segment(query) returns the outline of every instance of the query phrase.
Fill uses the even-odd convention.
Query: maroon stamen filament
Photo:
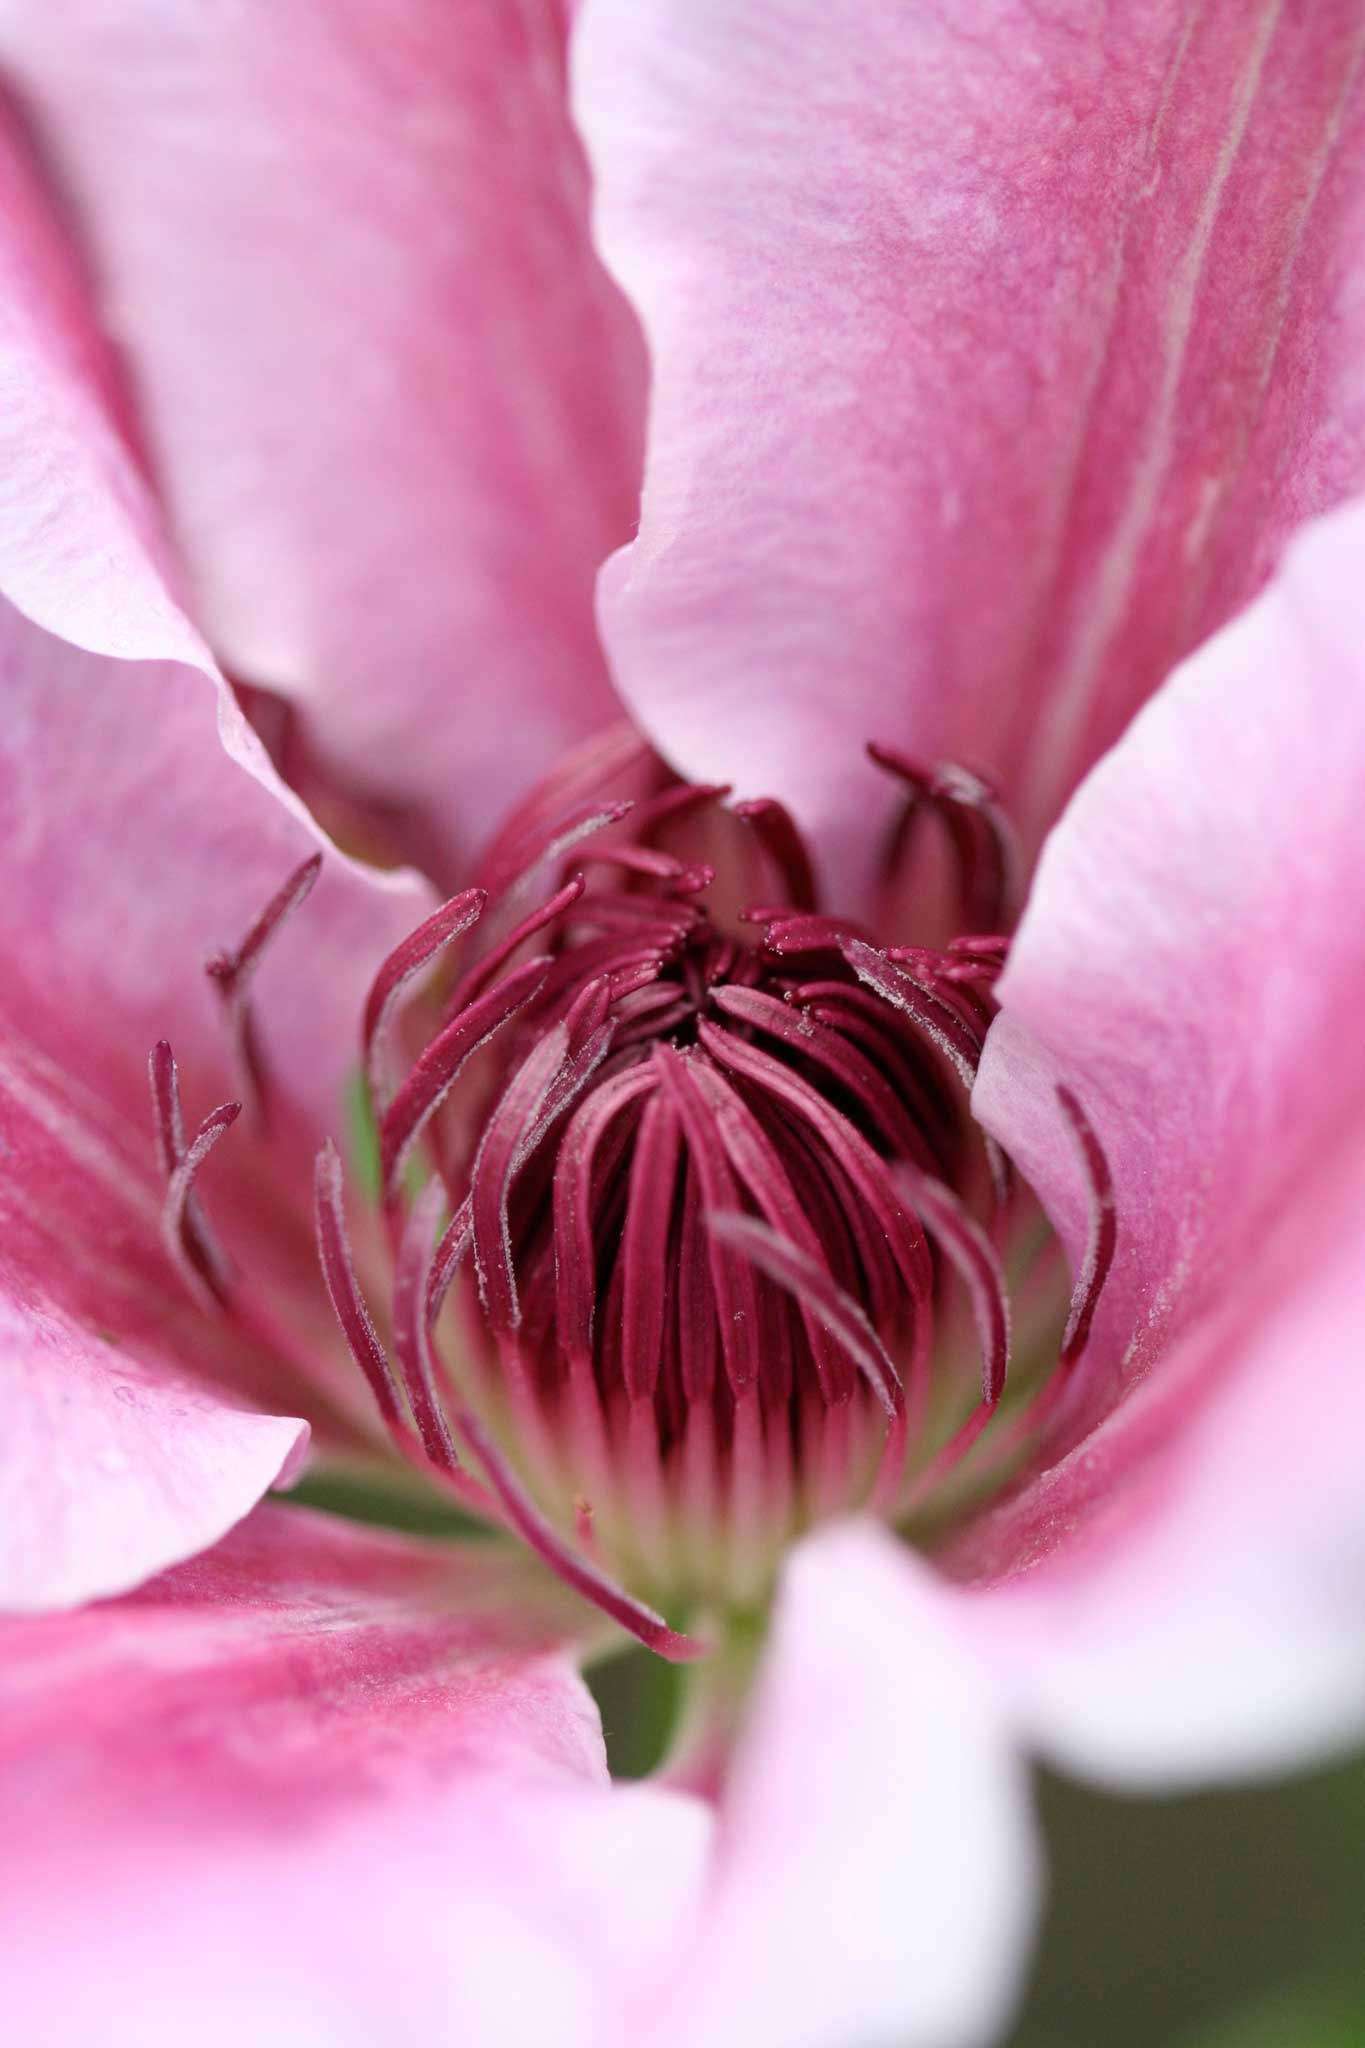
[[[167,1184],[162,1214],[162,1237],[170,1256],[195,1298],[205,1298],[221,1308],[229,1302],[232,1269],[212,1233],[195,1194],[195,1180],[212,1147],[236,1119],[242,1107],[238,1101],[221,1105],[204,1118],[192,1139],[186,1144],[177,1068],[169,1042],[158,1041],[148,1062],[158,1158]]]
[[[313,853],[294,870],[254,920],[236,949],[217,951],[205,961],[205,971],[219,995],[245,1100],[250,1101],[259,1124],[267,1121],[270,1102],[269,1070],[259,1041],[249,1000],[251,986],[267,948],[286,920],[294,914],[312,892],[322,868],[322,853]]]
[[[957,871],[961,917],[969,929],[994,929],[1014,907],[1018,862],[1014,837],[995,790],[984,779],[955,764],[926,765],[893,748],[875,742],[867,748],[872,761],[896,778],[907,791],[907,804],[893,839],[890,857],[893,867],[903,866],[910,834],[919,811],[926,808],[938,816],[946,831]]]
[[[472,888],[449,900],[418,927],[386,960],[371,988],[363,1017],[362,1038],[366,1074],[371,1096],[377,1109],[386,1108],[390,1090],[385,1068],[386,1041],[394,1013],[411,984],[432,965],[449,946],[478,920],[487,904],[486,891]]]
[[[1077,1279],[1060,1354],[1060,1364],[1065,1371],[1073,1367],[1083,1353],[1089,1339],[1095,1311],[1113,1261],[1117,1242],[1117,1219],[1113,1181],[1108,1160],[1091,1122],[1072,1090],[1061,1084],[1056,1091],[1057,1101],[1074,1138],[1090,1194],[1090,1226],[1087,1247]]]

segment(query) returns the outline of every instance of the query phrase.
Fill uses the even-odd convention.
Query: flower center
[[[681,784],[639,752],[575,763],[539,791],[488,853],[479,885],[444,905],[380,969],[366,1011],[363,1039],[394,1262],[391,1365],[358,1286],[343,1214],[340,1162],[330,1148],[318,1163],[318,1231],[325,1275],[342,1327],[396,1440],[469,1504],[512,1526],[573,1583],[645,1640],[675,1655],[690,1649],[644,1601],[691,1611],[759,1602],[787,1542],[823,1516],[866,1505],[897,1520],[946,1480],[996,1412],[1006,1382],[1010,1322],[995,1238],[1013,1200],[1008,1166],[970,1117],[969,1097],[1007,944],[993,929],[935,949],[878,945],[872,932],[818,908],[812,860],[792,819],[773,799],[728,807],[726,790]],[[885,865],[889,900],[904,900],[915,816],[934,809],[944,822],[963,912],[998,926],[1009,887],[1009,843],[989,790],[958,770],[930,774],[884,749],[874,752],[907,792]],[[190,1147],[171,1133],[165,1052],[153,1079],[184,1264],[205,1269]],[[243,996],[244,971],[298,893],[286,885],[241,949],[213,966],[247,1070],[261,1066]],[[1063,1364],[1079,1351],[1113,1242],[1098,1245],[1076,1305]],[[1061,1100],[1100,1196],[1104,1165],[1078,1104]],[[453,952],[457,965],[439,1010],[411,998]],[[964,1371],[961,1304],[975,1324],[977,1361]],[[391,1075],[400,1026],[411,1043],[406,1076]]]

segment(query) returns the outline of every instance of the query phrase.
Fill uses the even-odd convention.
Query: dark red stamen
[[[638,839],[650,836],[662,826],[674,826],[732,794],[728,784],[680,784],[636,802],[632,816],[632,827]]]
[[[741,1020],[777,1039],[827,1076],[829,1080],[859,1102],[892,1152],[921,1160],[926,1166],[934,1163],[924,1135],[907,1106],[883,1071],[848,1038],[820,1021],[809,1008],[777,999],[764,991],[730,984],[714,991],[713,1003],[724,1015]]]
[[[856,926],[844,919],[821,914],[793,915],[772,906],[752,906],[742,913],[743,921],[764,924],[764,945],[769,952],[783,959],[813,954],[838,953],[851,941],[860,936]]]
[[[891,747],[872,742],[867,749],[872,760],[895,777],[910,793],[909,807],[896,842],[896,856],[903,864],[905,835],[918,805],[925,805],[939,816],[946,830],[958,870],[962,918],[969,928],[995,927],[1014,906],[1018,862],[1013,834],[993,786],[955,763],[928,766]]]
[[[667,883],[677,886],[690,872],[687,865],[674,856],[656,848],[631,844],[618,844],[586,848],[580,857],[584,865],[615,866],[628,873]]]
[[[542,1037],[508,1083],[483,1132],[471,1175],[475,1266],[483,1308],[493,1331],[509,1331],[519,1326],[520,1312],[508,1212],[512,1182],[519,1163],[519,1152],[528,1139],[568,1058],[569,1026],[562,1020]]]
[[[473,1236],[469,1201],[467,1197],[447,1225],[437,1245],[427,1272],[423,1306],[424,1331],[429,1342],[462,1265],[472,1248]]]
[[[720,1064],[760,1089],[772,1101],[801,1118],[808,1133],[821,1143],[845,1180],[856,1190],[865,1214],[875,1220],[904,1278],[910,1302],[920,1308],[927,1297],[928,1275],[923,1236],[912,1214],[900,1205],[877,1152],[852,1123],[828,1104],[819,1092],[774,1057],[704,1023],[700,1027],[702,1042]]]
[[[175,1059],[168,1041],[157,1042],[148,1060],[157,1154],[167,1184],[162,1213],[162,1234],[168,1253],[197,1300],[206,1296],[219,1307],[228,1304],[232,1270],[206,1222],[193,1185],[208,1154],[242,1109],[239,1102],[225,1103],[209,1113],[187,1145]]]
[[[978,1333],[982,1356],[983,1400],[990,1408],[998,1403],[1006,1382],[1010,1345],[1008,1295],[999,1260],[985,1232],[953,1192],[930,1177],[904,1165],[897,1172],[909,1202],[921,1216],[931,1234],[957,1270],[966,1285]]]
[[[664,1322],[668,1282],[668,1254],[682,1144],[680,1113],[664,1092],[656,1090],[648,1099],[641,1117],[631,1167],[623,1240],[622,1365],[627,1391],[633,1399],[652,1397],[657,1387],[665,1338]]]
[[[682,1056],[669,1046],[655,1046],[653,1057],[661,1085],[667,1090],[685,1131],[703,1210],[730,1210],[740,1205],[729,1162],[713,1121]],[[713,1239],[709,1262],[722,1357],[730,1387],[736,1394],[755,1379],[759,1369],[757,1345],[759,1314],[753,1273],[749,1261],[736,1257],[721,1240]]]
[[[1061,1367],[1068,1369],[1078,1361],[1088,1341],[1096,1308],[1110,1270],[1117,1245],[1117,1216],[1111,1168],[1094,1128],[1071,1088],[1061,1085],[1056,1088],[1056,1097],[1075,1141],[1089,1187],[1091,1214],[1087,1247],[1076,1282],[1060,1355]]]
[[[450,1092],[468,1060],[521,1009],[534,998],[551,964],[549,955],[526,961],[449,1023],[417,1061],[397,1093],[380,1127],[381,1184],[386,1200],[393,1200],[404,1164],[423,1129]]]
[[[813,911],[816,903],[816,887],[812,862],[803,837],[787,809],[773,798],[762,798],[736,804],[733,811],[751,826],[774,865],[791,907],[800,911]]]
[[[329,1140],[316,1159],[314,1181],[316,1233],[325,1284],[347,1346],[371,1390],[383,1420],[399,1449],[413,1462],[424,1462],[466,1508],[491,1520],[503,1519],[494,1501],[459,1460],[436,1385],[428,1333],[420,1311],[429,1281],[426,1259],[434,1217],[432,1196],[441,1194],[434,1183],[415,1206],[400,1249],[395,1280],[395,1337],[403,1375],[400,1387],[359,1284],[345,1218],[343,1174],[340,1160]],[[404,1411],[404,1396],[413,1423]]]
[[[557,1316],[560,1342],[568,1358],[589,1357],[594,1341],[597,1298],[597,1253],[595,1241],[593,1191],[599,1151],[613,1123],[657,1085],[653,1073],[634,1067],[603,1082],[573,1116],[561,1144],[553,1182],[555,1264],[557,1287]]]
[[[264,1123],[269,1111],[269,1077],[249,1001],[250,988],[267,947],[284,922],[302,905],[316,884],[322,865],[321,852],[311,855],[296,868],[254,920],[237,949],[216,952],[205,961],[205,972],[218,992],[231,1041],[234,1059],[246,1099],[252,1102],[257,1119]]]
[[[865,1376],[888,1415],[894,1415],[904,1400],[897,1370],[863,1310],[835,1284],[819,1260],[770,1227],[749,1216],[732,1212],[712,1214],[707,1220],[712,1233],[745,1253],[750,1261],[808,1305]]]
[[[453,1475],[461,1465],[438,1391],[425,1310],[431,1272],[435,1226],[444,1203],[444,1191],[439,1181],[432,1179],[413,1203],[400,1241],[395,1267],[393,1298],[393,1338],[408,1402],[427,1460],[439,1470]]]
[[[698,1061],[692,1075],[704,1098],[733,1170],[760,1215],[802,1256],[818,1267],[824,1266],[821,1244],[777,1147],[761,1120],[723,1075]],[[830,1345],[827,1319],[818,1314],[808,1314],[806,1323],[812,1358],[822,1394],[829,1403],[848,1398],[851,1388],[840,1351]],[[805,1295],[797,1297],[809,1307]]]
[[[537,874],[598,833],[620,823],[634,807],[629,800],[610,802],[588,801],[517,845],[502,862],[494,862],[483,870],[481,881],[491,899],[513,900]]]
[[[446,1022],[452,1020],[486,988],[516,951],[533,936],[557,921],[582,895],[585,885],[583,875],[576,875],[545,902],[521,920],[484,956],[461,977],[450,997],[446,1012]]]
[[[940,993],[861,941],[851,938],[842,948],[845,959],[862,981],[911,1019],[951,1062],[968,1092],[974,1085],[982,1047],[981,1038]]]
[[[530,1547],[567,1583],[649,1648],[672,1662],[686,1662],[708,1653],[707,1644],[671,1628],[665,1619],[570,1549],[535,1506],[489,1431],[471,1411],[465,1410],[457,1418],[459,1428],[484,1470],[489,1483],[513,1527]]]
[[[371,986],[365,1010],[362,1029],[363,1054],[374,1114],[381,1115],[387,1106],[391,1087],[385,1069],[386,1037],[399,1002],[416,978],[434,964],[443,952],[479,919],[487,904],[485,891],[471,888],[448,900],[385,959]]]
[[[473,878],[497,898],[515,876],[523,875],[544,853],[537,853],[572,825],[567,821],[580,820],[609,805],[620,813],[622,802],[660,786],[666,780],[648,745],[635,729],[624,723],[593,737],[587,744],[565,756],[511,813],[479,860],[479,871]]]
[[[314,1182],[315,1220],[321,1265],[328,1294],[352,1358],[365,1377],[385,1423],[400,1443],[406,1446],[406,1428],[398,1385],[357,1280],[345,1219],[342,1165],[334,1146],[328,1141],[316,1159]]]

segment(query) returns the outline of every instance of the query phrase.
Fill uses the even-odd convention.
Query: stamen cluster
[[[390,1357],[361,1294],[346,1227],[340,1160],[329,1146],[317,1163],[317,1226],[324,1273],[344,1333],[397,1443],[476,1511],[512,1527],[580,1590],[651,1645],[679,1656],[694,1649],[646,1600],[692,1612],[760,1600],[786,1542],[820,1517],[867,1504],[894,1518],[923,1498],[970,1448],[1000,1402],[1009,1356],[1008,1303],[991,1229],[1011,1197],[1009,1168],[971,1121],[968,1103],[1006,945],[993,931],[934,950],[890,945],[818,906],[812,861],[793,819],[775,800],[728,805],[726,789],[680,783],[641,752],[540,790],[489,852],[479,884],[442,905],[380,968],[363,1019],[364,1054],[394,1266]],[[1000,924],[1009,888],[1009,843],[989,790],[958,771],[931,771],[876,749],[907,795],[887,856],[887,886],[903,888],[913,822],[929,808],[945,822],[963,905]],[[185,1146],[168,1047],[152,1066],[173,1240],[188,1271],[216,1281],[192,1184],[198,1161],[231,1118],[220,1112]],[[212,963],[248,1081],[262,1070],[242,990],[266,939],[313,879],[302,871],[281,890],[238,952]],[[981,1352],[977,1394],[944,1373],[934,1322],[958,1290],[971,1307]],[[456,969],[400,1080],[391,1072],[401,1037],[411,1046],[419,992],[453,956]],[[1077,1355],[1112,1245],[1094,1251],[1062,1357]],[[1104,1165],[1078,1104],[1061,1099],[1097,1190]],[[615,775],[636,785],[627,799],[599,786]]]

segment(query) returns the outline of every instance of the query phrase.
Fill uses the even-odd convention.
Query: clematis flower
[[[1365,1508],[1360,1483],[1365,1068],[1352,1017],[1365,987],[1360,306],[1365,33],[1356,6],[1058,8],[649,0],[161,12],[124,0],[12,5],[0,7],[4,969],[0,982],[3,1672],[0,1887],[10,2020],[20,2040],[969,2043],[997,2036],[1016,1990],[1040,1889],[1024,1772],[1033,1753],[1104,1783],[1161,1787],[1287,1766],[1358,1739],[1365,1716]],[[678,1669],[682,1718],[654,1783],[612,1784],[584,1668],[634,1639]],[[413,1537],[273,1499],[312,1458],[461,1516],[462,1540]]]

